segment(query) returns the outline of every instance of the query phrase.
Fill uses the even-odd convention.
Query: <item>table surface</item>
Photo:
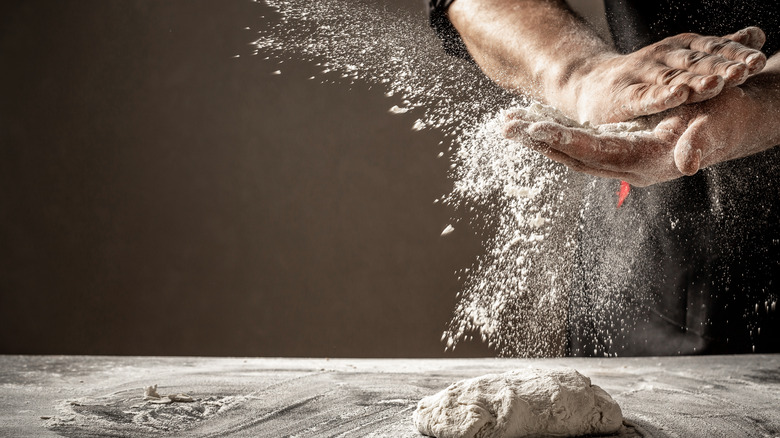
[[[46,356],[0,356],[0,436],[27,437],[63,436],[72,437],[146,437],[166,435],[185,437],[334,437],[339,436],[420,437],[412,425],[411,415],[419,399],[439,391],[458,379],[521,368],[571,367],[590,377],[593,383],[603,387],[620,404],[625,418],[624,429],[616,436],[689,437],[780,437],[780,355],[625,358],[493,359],[328,359]],[[196,401],[155,404],[143,401],[144,387],[157,384],[160,395],[186,393]]]

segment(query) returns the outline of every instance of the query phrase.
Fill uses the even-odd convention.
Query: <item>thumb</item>
[[[675,165],[681,173],[688,176],[693,175],[700,169],[703,152],[709,143],[709,135],[704,128],[706,120],[706,116],[697,119],[688,126],[675,145],[674,154]]]

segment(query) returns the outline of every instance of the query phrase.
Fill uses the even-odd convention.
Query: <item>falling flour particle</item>
[[[622,426],[623,417],[619,406],[600,386],[592,385],[589,378],[572,369],[547,370],[541,369],[525,369],[499,374],[491,374],[454,383],[441,392],[421,399],[413,416],[413,422],[420,433],[438,438],[514,438],[543,436],[570,437],[586,435],[616,433]]]
[[[441,233],[441,236],[445,236],[450,234],[454,231],[454,227],[452,225],[448,224]]]
[[[395,105],[389,109],[389,112],[393,114],[402,114],[407,112],[411,109],[407,108],[405,108]]]
[[[275,71],[270,74],[275,75],[280,75],[281,73],[280,69]]]

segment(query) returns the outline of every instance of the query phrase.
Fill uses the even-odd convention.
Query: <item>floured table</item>
[[[338,436],[419,437],[410,420],[418,399],[439,391],[458,379],[525,367],[573,367],[610,393],[622,408],[626,421],[621,436],[686,437],[780,437],[780,355],[751,355],[654,358],[468,359],[441,360],[375,359],[263,359],[162,357],[0,356],[0,436],[25,437],[59,436],[76,437],[148,437],[166,435],[181,437],[334,437]],[[190,402],[143,400],[144,388],[156,384],[160,396],[186,394],[194,399]]]

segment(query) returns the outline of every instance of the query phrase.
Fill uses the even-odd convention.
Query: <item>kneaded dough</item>
[[[438,438],[512,438],[542,436],[566,437],[590,434],[605,434],[617,432],[622,426],[622,413],[618,404],[600,386],[592,385],[589,378],[572,369],[521,369],[499,374],[491,374],[454,383],[441,392],[422,399],[413,415],[414,424],[421,433]]]

